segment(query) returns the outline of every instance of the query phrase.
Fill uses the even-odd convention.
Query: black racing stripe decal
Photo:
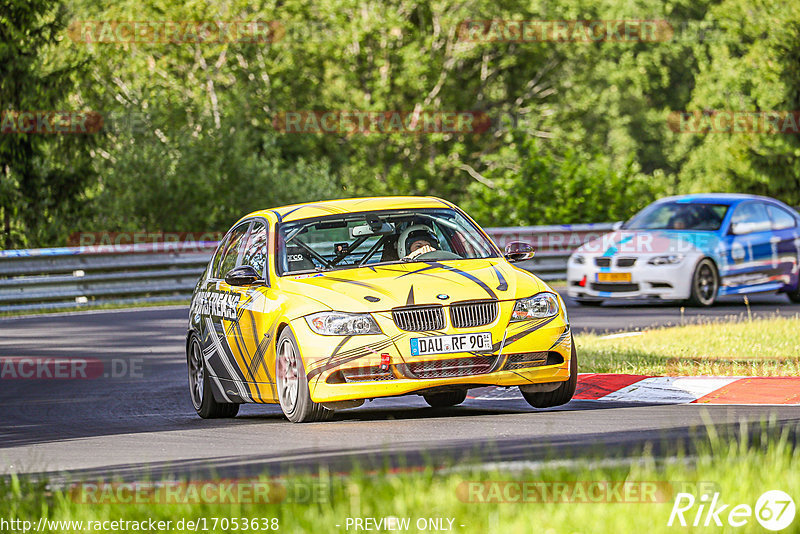
[[[436,262],[431,262],[430,264],[437,267],[453,272],[467,278],[472,281],[486,291],[489,296],[494,299],[499,300],[496,294],[482,281],[473,275],[454,267],[446,265]]]
[[[311,368],[314,369],[330,364],[336,364],[341,360],[345,359],[357,354],[361,356],[390,346],[400,337],[399,335],[392,338],[388,338],[380,342],[370,345],[361,346],[339,353],[337,358],[329,358],[326,362],[319,361],[312,364]]]
[[[305,204],[294,208],[285,213],[283,217],[288,217],[292,213],[301,209],[314,207],[330,214],[334,214],[345,213],[343,210],[329,206],[325,206],[317,204]]]
[[[401,271],[404,273],[397,277],[397,278],[401,278],[407,276],[420,273],[437,268],[437,266],[431,265],[425,265],[427,266],[411,271]]]
[[[531,327],[510,336],[505,339],[505,345],[508,345],[518,340],[543,327],[553,321],[557,317],[557,315],[550,318],[537,323]],[[493,344],[493,351],[499,350],[503,341]]]
[[[283,218],[279,212],[273,209],[274,210],[269,210],[273,213],[274,213],[279,223],[283,221]]]
[[[375,353],[393,344],[400,336],[395,336],[392,338],[387,339],[380,343],[356,348],[342,353],[334,360],[330,361],[326,361],[321,364],[316,366],[308,371],[307,376],[310,379],[326,371],[340,366],[358,359]]]
[[[492,267],[498,278],[498,286],[495,288],[499,291],[506,291],[508,288],[508,284],[500,271],[497,267],[493,265]]]
[[[218,323],[212,321],[212,324],[217,336],[217,341],[219,342],[219,346],[222,350],[223,354],[219,354],[219,351],[215,350],[215,352],[220,359],[220,361],[224,366],[223,358],[228,361],[236,376],[229,376],[229,379],[243,382],[247,381],[238,364],[232,354],[225,335],[225,329],[222,322]],[[225,369],[230,372],[225,365]]]
[[[431,266],[429,265],[413,271],[402,271],[392,270],[396,272],[400,272],[404,273],[396,278],[398,279],[410,275],[419,274],[444,280],[446,280],[451,283],[456,283],[459,285],[464,285],[453,281],[451,278],[447,278],[443,276],[436,274],[425,272],[439,267],[435,266]]]
[[[406,306],[410,306],[415,304],[414,293],[414,289],[412,284],[411,286],[407,297]]]
[[[326,363],[330,363],[335,357],[339,352],[341,349],[353,336],[346,336],[335,348],[331,355],[328,359]]]
[[[392,293],[381,287],[376,285],[361,281],[353,280],[331,276],[325,276],[314,279],[316,281],[322,281],[327,280],[337,282],[347,283],[367,288],[374,291],[381,293],[387,296],[392,296]]]
[[[249,382],[256,382],[255,377],[247,361],[252,361],[252,356],[249,354],[239,320],[237,320],[235,324],[235,331],[233,336],[236,347],[243,360],[244,370],[250,379]],[[238,367],[238,363],[234,357],[234,362]]]
[[[568,326],[567,328],[566,326],[564,331],[551,346],[548,350],[551,350],[558,345],[564,341],[568,336],[570,332]]]

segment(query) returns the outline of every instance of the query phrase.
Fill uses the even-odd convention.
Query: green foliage
[[[6,248],[51,243],[63,238],[89,215],[82,204],[84,195],[93,173],[89,150],[95,141],[87,134],[37,134],[15,133],[12,127],[10,132],[0,133],[0,205],[3,215],[3,243]],[[63,5],[51,0],[27,0],[19,2],[4,3],[0,15],[0,110],[4,119],[15,112],[72,110],[84,111],[75,95],[76,82],[85,71],[85,62],[80,51],[62,49],[59,45],[68,22],[67,13]]]
[[[70,0],[69,29],[66,8],[54,0],[14,0],[0,11],[0,108],[5,109],[93,109],[103,114],[106,123],[100,134],[75,136],[0,135],[0,200],[12,245],[61,245],[72,230],[222,231],[247,211],[288,203],[346,196],[393,194],[438,195],[465,206],[484,226],[608,221],[626,218],[660,195],[696,191],[738,191],[769,194],[800,205],[800,137],[794,135],[674,133],[667,124],[669,113],[684,110],[799,110],[800,102],[800,7],[781,0],[646,0],[472,1],[457,4],[436,0],[366,0],[183,2],[123,0],[104,5],[90,0]],[[665,19],[671,22],[675,36],[661,42],[477,42],[464,40],[459,30],[463,20]],[[487,131],[424,134],[284,133],[272,123],[282,112],[319,110],[413,111],[475,111],[492,119]],[[81,21],[234,21],[278,21],[282,30],[274,42],[156,42],[88,43],[81,41]]]

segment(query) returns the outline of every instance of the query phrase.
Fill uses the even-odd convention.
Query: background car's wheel
[[[719,278],[717,270],[713,262],[709,258],[705,258],[697,264],[694,272],[691,285],[691,294],[688,303],[693,306],[698,306],[707,307],[713,305],[716,300],[719,287]]]
[[[597,307],[602,305],[603,301],[604,300],[597,300],[581,298],[576,298],[575,301],[580,305],[584,306]]]
[[[552,391],[542,392],[527,393],[521,390],[522,395],[531,406],[538,408],[546,408],[565,404],[571,400],[575,392],[577,384],[578,370],[577,356],[574,341],[573,339],[570,364],[570,376],[568,380],[563,382],[558,388]]]
[[[328,419],[334,412],[318,403],[313,402],[310,397],[308,382],[298,347],[291,329],[287,327],[283,331],[278,339],[276,361],[277,392],[282,411],[289,420],[296,423],[320,421]]]
[[[787,295],[791,302],[796,303],[800,303],[800,281],[799,279],[798,284],[798,285],[793,291],[787,292]]]
[[[240,405],[235,403],[220,403],[215,400],[211,389],[210,380],[205,364],[199,338],[193,334],[189,340],[187,358],[189,377],[189,387],[192,404],[199,416],[206,419],[213,418],[231,418],[237,415]]]
[[[422,396],[430,406],[436,408],[441,408],[455,406],[465,401],[467,393],[465,389],[460,391],[453,391],[431,394],[426,394]]]

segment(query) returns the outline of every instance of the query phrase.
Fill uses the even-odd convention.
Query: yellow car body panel
[[[229,285],[214,272],[214,258],[196,288],[191,307],[189,333],[201,338],[215,396],[222,402],[278,403],[276,388],[276,343],[284,328],[290,328],[296,340],[312,401],[325,403],[393,396],[446,387],[510,386],[563,381],[570,379],[571,334],[563,301],[556,295],[561,309],[549,318],[510,322],[516,300],[554,291],[535,275],[511,265],[497,249],[497,257],[393,264],[279,276],[275,265],[277,223],[342,213],[421,208],[457,208],[443,200],[429,197],[384,197],[319,202],[259,211],[242,218],[232,229],[253,220],[268,230],[265,284],[241,287]],[[378,334],[345,336],[316,334],[309,326],[305,317],[313,312],[330,311],[371,314],[382,332]],[[478,353],[457,353],[411,356],[412,338],[485,332],[491,335],[491,349]],[[391,311],[405,306],[442,305],[447,324],[435,332],[404,331],[397,326]],[[498,314],[490,324],[469,328],[454,328],[449,311],[451,304],[467,301],[497,301]],[[477,361],[482,358],[493,361],[491,371],[463,376],[447,376],[446,368],[437,372],[436,362]],[[343,371],[357,377],[385,363],[387,354],[392,377],[375,380],[342,381]],[[530,353],[548,353],[548,360],[529,367],[508,364],[510,356]],[[434,369],[429,378],[412,378],[411,368]],[[226,246],[227,235],[219,247]]]

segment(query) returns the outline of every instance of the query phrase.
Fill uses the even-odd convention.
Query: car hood
[[[530,296],[549,288],[532,274],[512,266],[503,259],[476,259],[438,262],[420,262],[358,268],[317,273],[284,276],[280,280],[281,290],[298,298],[315,300],[324,307],[341,311],[360,312],[387,311],[398,306],[432,304],[449,304],[461,301],[481,299],[508,300]]]
[[[688,254],[697,252],[710,253],[716,250],[720,243],[719,236],[713,232],[705,232],[658,230],[645,231],[635,230],[619,230],[589,241],[574,251],[577,253],[602,255],[606,256],[625,255],[637,256],[644,255]]]

